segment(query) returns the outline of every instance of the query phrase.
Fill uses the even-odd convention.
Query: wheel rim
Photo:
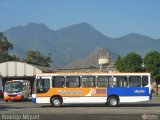
[[[115,99],[111,99],[110,102],[111,105],[114,106],[117,104],[117,100]]]
[[[53,100],[54,105],[56,106],[60,106],[60,101],[58,99],[54,99],[56,100]]]

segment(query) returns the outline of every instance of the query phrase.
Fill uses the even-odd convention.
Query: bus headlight
[[[7,96],[8,95],[7,92],[4,92],[4,96]]]

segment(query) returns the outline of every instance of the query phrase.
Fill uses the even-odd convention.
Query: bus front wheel
[[[109,97],[107,101],[108,105],[108,106],[113,107],[114,107],[118,106],[119,102],[118,98],[114,96],[110,96],[112,97]]]
[[[60,97],[55,97],[51,98],[51,105],[55,107],[60,107],[62,105],[62,101]]]

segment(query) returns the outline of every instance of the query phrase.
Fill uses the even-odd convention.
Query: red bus
[[[10,99],[10,101],[19,100],[24,100],[29,98],[31,90],[30,87],[30,82],[26,80],[13,80],[11,81],[7,81],[5,84],[4,95],[4,99],[7,103]]]

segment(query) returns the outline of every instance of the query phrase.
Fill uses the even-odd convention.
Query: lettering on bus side
[[[134,90],[134,93],[145,93],[145,91],[143,90]]]
[[[82,94],[84,92],[80,91],[68,91],[62,90],[58,90],[58,93],[61,94]]]
[[[106,89],[96,89],[96,93],[99,94],[106,94]]]

